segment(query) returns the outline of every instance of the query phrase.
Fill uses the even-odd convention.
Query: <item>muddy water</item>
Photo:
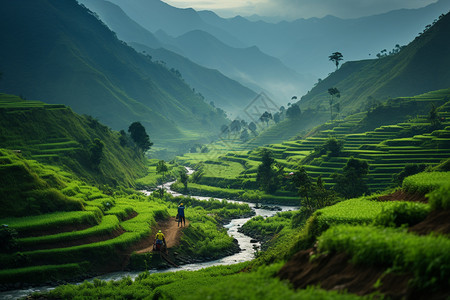
[[[207,262],[183,265],[178,268],[171,268],[163,270],[148,270],[152,273],[172,272],[182,270],[198,270],[212,266],[227,265],[248,261],[254,258],[255,249],[260,247],[259,243],[251,243],[251,238],[237,231],[244,224],[251,218],[243,218],[241,219],[232,219],[230,223],[224,226],[228,231],[229,235],[235,238],[238,242],[241,249],[239,253],[216,260]],[[54,287],[44,286],[40,287],[35,287],[28,289],[14,290],[0,293],[0,299],[15,299],[26,296],[34,292],[44,292],[54,289]],[[106,281],[113,280],[118,280],[124,277],[129,276],[133,279],[137,277],[141,272],[114,272],[95,277]],[[248,202],[248,204],[255,212],[257,216],[269,217],[274,215],[278,212],[272,210],[256,208],[254,204]],[[162,185],[168,192],[175,196],[181,196],[183,195],[170,189],[170,187],[173,182],[169,182]],[[278,206],[284,211],[295,210],[299,207],[287,206]],[[211,197],[194,196],[190,196],[194,198],[207,201]],[[241,201],[227,200],[228,202],[245,203]],[[149,191],[141,191],[148,195],[152,192]],[[189,174],[194,171],[191,169],[187,168]]]

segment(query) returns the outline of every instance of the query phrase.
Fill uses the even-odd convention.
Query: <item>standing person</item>
[[[185,225],[185,215],[184,210],[185,212],[185,208],[182,202],[178,207],[178,227],[180,226],[180,222],[182,227],[184,222],[184,227]]]

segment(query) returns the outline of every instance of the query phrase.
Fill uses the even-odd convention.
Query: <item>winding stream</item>
[[[235,238],[238,242],[241,249],[239,253],[234,254],[217,260],[183,265],[178,268],[172,268],[161,270],[149,270],[150,273],[156,273],[171,272],[183,270],[193,271],[213,266],[224,265],[228,265],[248,261],[254,259],[254,245],[259,248],[260,247],[259,243],[251,243],[251,238],[237,231],[239,228],[251,218],[242,218],[240,219],[232,219],[230,223],[224,226],[228,231],[229,235]],[[33,287],[28,289],[14,290],[3,292],[0,293],[0,299],[15,299],[26,296],[34,292],[43,292],[52,290],[55,287],[45,286],[40,287]],[[100,276],[96,276],[96,278],[107,281],[112,280],[118,280],[124,277],[129,276],[133,279],[137,277],[143,271],[126,272],[122,271],[120,272],[108,273]],[[274,215],[278,212],[266,209],[254,208],[256,204],[233,200],[225,200],[227,201],[237,203],[247,203],[255,212],[257,216],[269,217]],[[175,182],[169,182],[162,185],[162,187],[166,189],[166,191],[175,196],[184,196],[170,189],[170,186]],[[285,211],[297,209],[299,207],[288,206],[276,206]],[[197,199],[207,201],[212,197],[190,196]],[[187,167],[188,174],[192,174],[193,170]],[[151,193],[150,191],[141,191],[147,195]],[[219,197],[214,199],[222,200]]]

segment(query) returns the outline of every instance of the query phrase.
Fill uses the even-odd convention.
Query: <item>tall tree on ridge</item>
[[[343,60],[343,55],[339,52],[333,52],[335,53],[331,53],[333,54],[329,56],[329,60],[334,62],[336,64],[336,68],[337,70],[339,66],[339,62],[342,60]]]

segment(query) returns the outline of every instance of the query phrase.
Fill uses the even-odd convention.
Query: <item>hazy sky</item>
[[[231,17],[237,15],[246,16],[256,14],[263,16],[280,17],[291,19],[317,17],[322,17],[326,15],[332,15],[343,18],[353,18],[382,13],[392,10],[404,8],[419,8],[438,1],[436,0],[194,0],[190,1],[184,0],[162,0],[173,6],[181,8],[191,7],[197,10],[211,10],[223,17]]]

